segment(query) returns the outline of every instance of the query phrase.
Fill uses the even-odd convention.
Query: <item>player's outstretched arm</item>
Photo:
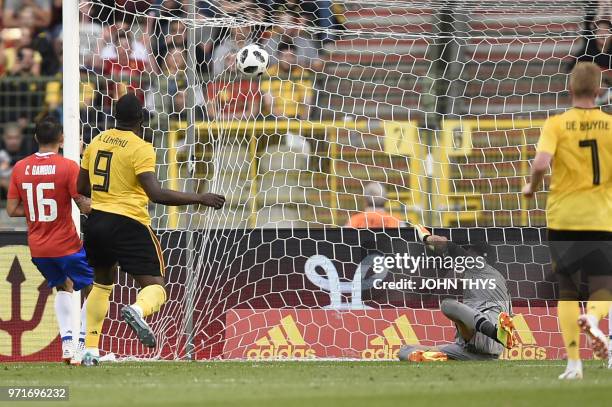
[[[537,152],[531,168],[531,180],[523,188],[522,192],[525,197],[531,198],[538,189],[543,180],[552,160],[552,154],[545,152]]]
[[[449,242],[447,238],[443,236],[439,236],[431,233],[425,226],[419,224],[415,224],[414,228],[416,232],[418,240],[423,243],[432,250],[436,252],[444,252],[446,249]]]
[[[430,249],[434,251],[434,253],[440,254],[445,253],[450,256],[453,257],[463,256],[464,257],[469,255],[468,251],[443,236],[432,234],[427,228],[417,223],[414,227],[418,240],[426,245]]]
[[[194,204],[200,204],[218,209],[222,208],[225,202],[225,197],[221,195],[210,193],[201,194],[180,192],[162,188],[156,176],[153,172],[145,172],[138,175],[138,179],[146,194],[152,202],[168,206],[176,206]]]

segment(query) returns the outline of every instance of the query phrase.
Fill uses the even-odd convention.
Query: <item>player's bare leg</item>
[[[103,323],[108,311],[110,303],[110,296],[114,282],[114,277],[113,273],[116,267],[96,267],[94,270],[94,283],[88,298],[86,310],[86,324],[85,349],[82,360],[82,366],[94,366],[99,364],[99,351],[98,347]]]
[[[137,281],[141,288],[139,292],[135,303],[122,308],[121,313],[123,319],[134,331],[141,342],[146,346],[152,348],[156,346],[156,340],[153,332],[145,320],[145,318],[157,312],[165,302],[167,297],[164,287],[164,282],[163,277],[157,276],[135,275],[132,277]]]

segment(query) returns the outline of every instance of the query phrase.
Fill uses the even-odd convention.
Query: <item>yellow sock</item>
[[[559,322],[563,339],[567,353],[568,360],[579,360],[580,329],[577,323],[580,313],[579,301],[561,300],[558,303],[558,314]]]
[[[137,301],[136,299],[135,305],[139,306],[143,313],[143,317],[146,317],[158,311],[162,305],[166,302],[166,293],[164,288],[160,285],[150,285],[141,289],[137,296]]]
[[[85,348],[98,348],[101,331],[104,320],[108,312],[110,302],[109,298],[112,291],[113,285],[105,285],[94,283],[91,291],[87,298],[86,319],[86,327]]]

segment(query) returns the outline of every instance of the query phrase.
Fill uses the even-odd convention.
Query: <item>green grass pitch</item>
[[[586,362],[584,380],[576,382],[561,382],[556,377],[564,368],[565,361],[506,362],[455,362],[420,364],[385,362],[352,362],[310,361],[305,362],[159,362],[106,364],[95,368],[69,367],[58,364],[5,364],[0,367],[0,386],[19,385],[68,385],[70,393],[70,402],[42,402],[46,406],[130,406],[161,406],[165,407],[184,406],[308,406],[312,407],[337,406],[433,406],[437,407],[480,406],[492,407],[507,406],[556,406],[588,407],[612,405],[612,370],[608,370],[601,361]],[[41,402],[0,403],[0,405],[41,405]]]

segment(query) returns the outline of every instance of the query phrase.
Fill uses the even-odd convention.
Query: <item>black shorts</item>
[[[157,238],[151,228],[135,220],[125,216],[96,210],[92,210],[84,227],[84,245],[87,255],[88,261],[92,267],[111,267],[118,263],[123,271],[133,275],[164,276],[165,267],[161,247]]]
[[[554,272],[566,275],[571,275],[581,270],[586,275],[600,276],[605,275],[612,276],[612,232],[600,231],[569,231],[548,229],[548,242],[550,249]]]

